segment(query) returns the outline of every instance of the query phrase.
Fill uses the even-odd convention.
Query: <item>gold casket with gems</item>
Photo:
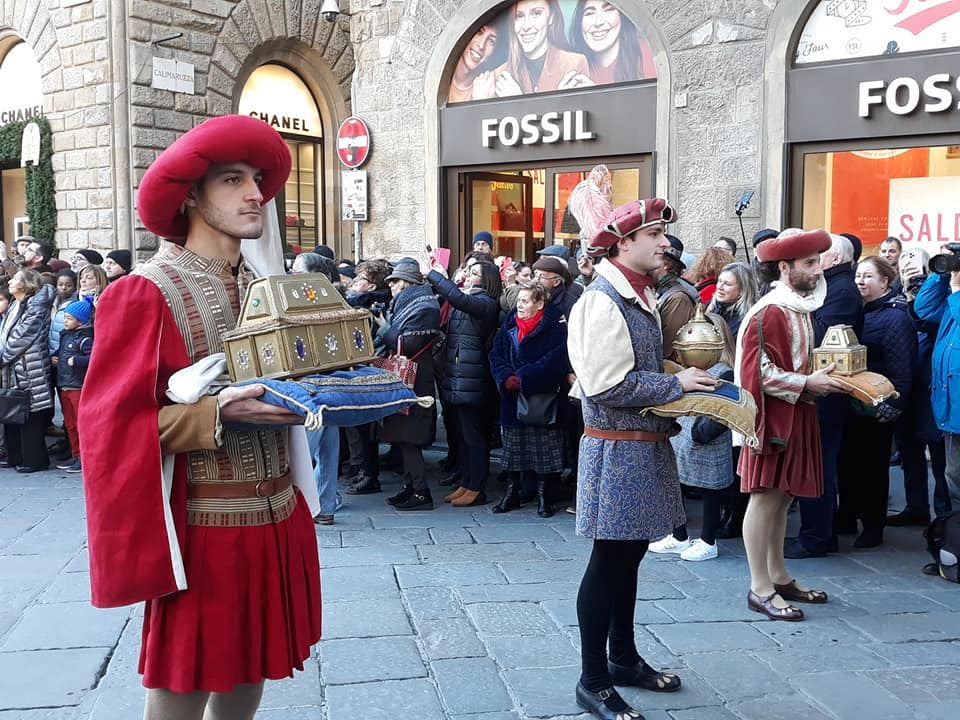
[[[866,370],[867,349],[859,341],[850,325],[835,325],[828,328],[820,347],[813,350],[813,364],[816,372],[834,363],[835,367],[831,374],[849,376],[857,374]]]
[[[375,356],[370,330],[368,310],[351,308],[325,275],[317,273],[289,276],[272,276],[254,280],[247,289],[236,328],[222,335],[230,377],[236,382],[260,378],[289,378],[347,367],[371,361]]]

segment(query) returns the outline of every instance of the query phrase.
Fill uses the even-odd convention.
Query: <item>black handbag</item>
[[[30,409],[30,393],[19,389],[0,389],[0,424],[22,425],[26,422]]]
[[[526,425],[543,427],[556,424],[558,411],[559,397],[558,393],[539,393],[527,395],[521,392],[517,399],[517,420],[521,423]]]

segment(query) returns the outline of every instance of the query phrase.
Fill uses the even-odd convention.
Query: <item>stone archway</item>
[[[52,110],[52,94],[63,89],[62,62],[56,30],[46,3],[39,0],[32,0],[25,3],[5,3],[0,6],[2,13],[0,17],[0,43],[15,36],[30,45],[40,66],[45,104],[49,103],[48,111]]]

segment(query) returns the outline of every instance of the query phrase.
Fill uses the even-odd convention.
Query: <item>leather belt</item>
[[[250,498],[264,498],[273,496],[288,489],[292,485],[291,475],[288,473],[280,477],[256,481],[234,482],[211,482],[189,483],[187,489],[187,498],[192,499],[227,499]]]
[[[610,430],[585,427],[584,432],[585,436],[606,440],[623,440],[634,441],[657,442],[667,440],[677,432],[665,433],[657,433],[635,430]]]

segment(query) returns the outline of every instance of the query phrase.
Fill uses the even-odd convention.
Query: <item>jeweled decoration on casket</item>
[[[305,360],[307,356],[307,351],[305,343],[302,337],[298,336],[295,339],[295,344],[294,346],[297,357],[301,360]]]
[[[813,351],[813,360],[814,370],[818,371],[828,366],[832,363],[835,367],[831,374],[850,376],[866,370],[867,349],[864,345],[860,344],[851,325],[835,325],[828,328],[820,346]]]
[[[681,363],[687,367],[696,367],[704,370],[708,369],[719,362],[723,351],[723,339],[716,327],[706,318],[703,304],[698,304],[693,318],[679,329],[673,344]]]
[[[235,382],[259,378],[292,378],[370,362],[374,358],[368,310],[351,308],[323,274],[312,273],[293,276],[273,276],[254,280],[248,287],[240,313],[237,327],[223,336],[229,371]]]

